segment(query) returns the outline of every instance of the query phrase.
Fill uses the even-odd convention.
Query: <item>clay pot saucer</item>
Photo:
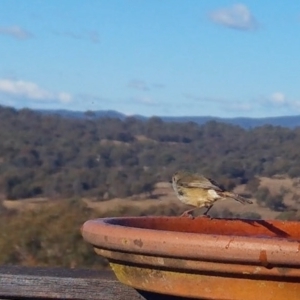
[[[82,234],[85,240],[93,245],[96,253],[107,258],[118,279],[125,284],[141,290],[196,299],[241,300],[296,300],[300,299],[300,222],[294,222],[271,220],[212,219],[199,217],[194,219],[179,217],[124,217],[89,220],[82,226]]]

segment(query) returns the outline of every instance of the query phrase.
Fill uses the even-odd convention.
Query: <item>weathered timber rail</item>
[[[139,291],[124,285],[117,280],[112,272],[108,271],[100,271],[81,269],[45,268],[41,268],[13,266],[6,266],[0,266],[0,300],[5,299],[63,299],[86,300],[92,299],[95,300],[101,299],[106,300],[167,300],[178,300],[183,298],[179,297],[175,297]]]

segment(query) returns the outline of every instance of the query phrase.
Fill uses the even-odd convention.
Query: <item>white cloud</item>
[[[91,42],[95,43],[99,43],[100,41],[100,37],[98,32],[96,31],[89,31],[87,34],[88,37]]]
[[[276,92],[273,93],[267,97],[264,97],[263,100],[262,104],[266,107],[271,110],[276,110],[280,109],[282,112],[282,110],[286,110],[291,113],[299,112],[300,107],[300,103],[299,99],[295,98],[291,98],[282,92]]]
[[[21,97],[29,99],[29,100],[42,101],[56,100],[62,103],[69,103],[72,101],[72,97],[69,93],[63,92],[55,93],[44,89],[40,87],[35,83],[21,80],[0,79],[0,92],[14,97]]]
[[[189,100],[191,100],[199,102],[204,102],[219,103],[223,103],[228,101],[225,99],[214,97],[199,96],[189,93],[183,93],[183,97]]]
[[[273,104],[284,105],[282,104],[287,104],[287,100],[285,94],[284,94],[281,92],[274,92],[274,93],[270,95],[269,99]]]
[[[166,87],[165,84],[161,83],[154,83],[151,85],[155,88],[161,89]]]
[[[144,90],[149,90],[149,88],[145,81],[139,80],[132,80],[128,83],[128,87],[139,90],[146,91]]]
[[[242,4],[236,4],[228,8],[222,8],[211,12],[209,16],[212,21],[223,26],[235,29],[249,31],[247,30],[252,30],[257,29],[258,25],[254,17],[246,5]]]
[[[300,101],[294,101],[292,104],[292,106],[298,110],[300,109]]]
[[[141,97],[136,97],[135,100],[136,102],[147,105],[154,105],[157,103],[149,96],[139,96]]]
[[[35,83],[18,80],[0,79],[0,91],[9,94],[17,96],[22,96],[27,98],[38,99],[42,99],[49,98],[50,96],[49,92],[40,88]]]
[[[95,31],[87,31],[83,33],[80,33],[71,31],[67,31],[59,32],[56,31],[53,33],[60,36],[64,36],[69,38],[81,40],[85,40],[89,41],[93,43],[99,43],[100,41],[100,36],[98,32],[94,30]]]
[[[11,26],[7,27],[0,27],[0,34],[5,35],[7,35],[17,39],[22,40],[28,39],[32,37],[32,34],[24,29],[18,26]]]
[[[246,103],[232,103],[224,108],[228,109],[226,110],[235,111],[244,112],[248,112],[253,110],[253,108],[250,104]]]
[[[59,100],[61,102],[66,104],[72,102],[72,96],[69,94],[65,92],[60,92],[62,93],[58,93],[57,97]]]
[[[163,89],[166,87],[165,84],[161,83],[148,83],[142,80],[136,79],[134,79],[130,81],[129,82],[127,86],[127,87],[142,91],[147,91],[154,88],[157,89]]]

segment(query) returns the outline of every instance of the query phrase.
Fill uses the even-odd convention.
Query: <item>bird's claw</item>
[[[204,214],[198,217],[204,218],[207,218],[212,219],[209,215],[205,214]]]
[[[179,216],[182,217],[187,217],[191,219],[194,219],[194,217],[191,212],[187,211],[184,212],[184,213]]]

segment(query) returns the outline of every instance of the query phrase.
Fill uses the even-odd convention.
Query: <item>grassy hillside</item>
[[[150,200],[146,193],[124,199],[115,199],[99,202],[88,198],[68,200],[30,199],[15,201],[5,200],[0,214],[0,264],[16,264],[34,266],[57,266],[74,267],[107,268],[107,262],[103,259],[96,256],[91,247],[84,242],[80,234],[80,227],[88,219],[113,216],[137,216],[158,215],[171,216],[180,215],[184,210],[191,208],[180,203],[175,197],[169,183],[158,183]],[[260,203],[255,199],[253,205],[242,205],[236,201],[230,200],[217,202],[211,211],[211,216],[233,218],[237,217],[249,219],[271,219],[300,220],[299,208],[300,202],[294,195],[299,195],[298,186],[299,180],[293,180],[285,178],[261,178],[260,187],[268,187],[271,193],[275,196],[285,191],[284,202],[287,206],[283,212],[275,211]],[[245,193],[245,185],[236,186],[235,192]],[[200,215],[203,210],[199,209],[195,215]]]
[[[300,129],[292,129],[268,126],[247,130],[231,125],[213,122],[200,126],[195,123],[167,123],[158,118],[153,118],[143,121],[131,117],[121,120],[114,118],[103,118],[95,120],[85,119],[68,119],[58,116],[47,116],[25,109],[20,111],[0,107],[0,196],[12,200],[36,197],[59,199],[78,197],[94,198],[99,201],[117,198],[124,198],[143,193],[151,194],[156,183],[169,180],[174,171],[182,168],[200,172],[216,180],[228,188],[253,181],[256,175],[268,177],[279,174],[286,174],[292,178],[300,176],[300,166],[296,163],[300,158]]]

